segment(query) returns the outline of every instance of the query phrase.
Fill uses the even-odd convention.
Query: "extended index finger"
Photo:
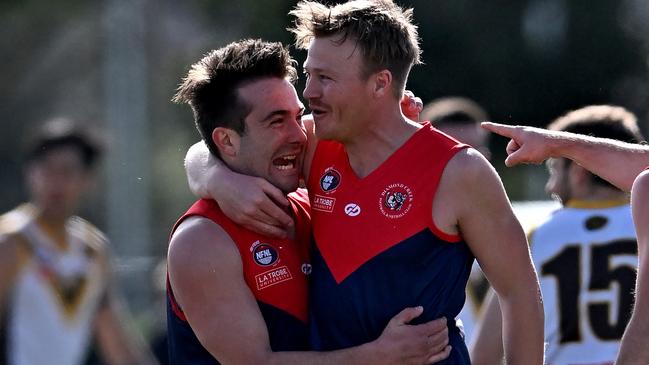
[[[489,131],[505,137],[512,138],[516,129],[516,127],[503,124],[496,123],[490,122],[482,122],[481,127]]]

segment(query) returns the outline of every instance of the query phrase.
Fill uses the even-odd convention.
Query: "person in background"
[[[433,100],[424,106],[420,116],[420,120],[425,121],[429,121],[434,127],[451,136],[471,146],[480,152],[489,160],[491,156],[489,149],[489,134],[479,124],[490,119],[485,109],[477,103],[469,98],[457,96],[449,96],[440,98]]]
[[[168,336],[166,318],[166,297],[167,260],[164,258],[159,260],[152,271],[151,280],[151,284],[154,289],[154,296],[153,311],[152,335],[150,336],[149,345],[153,354],[160,365],[170,365],[169,359]]]
[[[529,234],[532,256],[539,274],[545,309],[546,359],[550,364],[612,364],[618,353],[622,336],[631,315],[638,257],[636,235],[627,194],[568,158],[553,157],[546,160],[550,174],[545,190],[561,202],[563,207],[555,212]],[[633,114],[621,107],[605,105],[597,105],[578,109],[558,118],[547,127],[549,131],[610,139],[626,143],[638,143],[644,140]],[[497,364],[502,358],[502,345],[500,337],[498,301],[493,296],[489,301],[484,321],[479,330],[473,353],[475,364]]]
[[[75,215],[85,194],[92,186],[94,168],[100,155],[99,144],[89,133],[70,120],[59,118],[47,122],[38,131],[27,150],[25,168],[25,174],[30,200],[0,217],[0,309],[6,340],[3,344],[6,364],[12,365],[54,364],[59,365],[81,365],[88,351],[91,337],[96,338],[106,363],[112,365],[141,364],[156,364],[153,358],[137,336],[128,332],[123,323],[111,273],[108,241],[103,233],[87,221]]]

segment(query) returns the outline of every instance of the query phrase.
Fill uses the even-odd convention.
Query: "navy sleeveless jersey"
[[[465,300],[465,288],[474,258],[468,247],[459,236],[448,235],[438,229],[432,221],[432,203],[444,168],[454,154],[467,146],[426,124],[374,171],[362,179],[358,178],[351,167],[343,144],[331,141],[321,141],[317,146],[308,181],[315,243],[311,257],[313,267],[310,297],[311,344],[314,350],[333,350],[362,344],[377,339],[391,318],[406,307],[423,306],[425,312],[413,323],[421,323],[444,316],[448,319],[450,343],[453,347],[451,355],[443,364],[470,364],[468,353],[461,331],[455,326],[455,318],[462,308]]]
[[[224,229],[236,244],[242,260],[245,281],[256,299],[268,329],[270,344],[273,351],[289,351],[308,350],[308,331],[307,327],[308,313],[307,275],[312,271],[308,259],[309,244],[311,240],[310,217],[308,198],[304,189],[288,195],[296,224],[296,239],[292,241],[269,238],[240,227],[224,215],[215,201],[202,199],[196,202],[177,222],[173,230],[185,219],[191,216],[201,216],[212,220]],[[167,280],[167,313],[170,360],[172,364],[220,364],[200,343],[175,299],[169,280]]]

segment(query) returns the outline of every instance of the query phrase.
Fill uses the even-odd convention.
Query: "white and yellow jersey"
[[[0,226],[2,233],[11,235],[20,242],[21,252],[17,274],[7,302],[7,343],[6,354],[9,365],[49,364],[74,365],[81,364],[87,351],[94,319],[106,290],[105,238],[93,225],[78,217],[71,217],[66,224],[66,242],[57,242],[33,219],[32,210],[29,205],[24,205],[0,217]]]
[[[488,293],[490,286],[477,261],[473,264],[467,287],[465,304],[457,319],[458,326],[461,324],[467,344],[473,344],[476,328],[482,319],[484,308],[484,302]],[[530,231],[534,227],[538,226],[538,223],[545,220],[551,213],[559,208],[560,204],[553,200],[540,200],[538,201],[521,201],[512,203],[512,207],[516,216],[526,231]]]
[[[613,364],[617,355],[621,338],[631,313],[637,265],[637,247],[635,231],[628,202],[614,202],[604,201],[596,202],[570,201],[565,208],[559,209],[529,235],[532,257],[539,276],[544,301],[545,319],[546,360],[548,365]]]

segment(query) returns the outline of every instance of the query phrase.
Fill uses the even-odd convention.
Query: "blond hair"
[[[405,83],[412,65],[421,63],[419,41],[417,28],[412,22],[413,9],[403,9],[390,0],[356,0],[330,7],[314,1],[300,1],[289,14],[295,17],[295,26],[289,29],[295,36],[297,48],[307,49],[314,38],[332,36],[340,36],[337,42],[342,43],[349,39],[355,41],[361,52],[364,62],[362,73],[364,78],[378,71],[386,69],[390,71],[395,81],[395,89],[396,95],[400,96],[405,87]]]

